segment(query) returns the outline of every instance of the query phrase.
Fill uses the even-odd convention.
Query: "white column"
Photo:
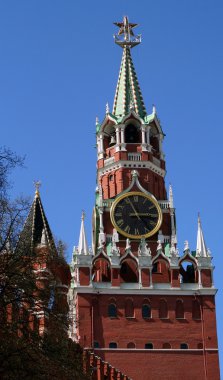
[[[146,143],[145,138],[145,125],[143,125],[141,126],[142,136],[142,144],[145,144]]]
[[[103,134],[100,134],[99,138],[98,139],[98,159],[104,158],[104,154],[103,139]]]
[[[120,144],[120,140],[119,127],[116,127],[116,144]]]
[[[139,268],[139,288],[143,287],[142,286],[142,281],[141,268]]]
[[[123,125],[120,126],[121,130],[121,150],[123,151],[127,150],[125,148],[126,145],[124,139],[124,132],[125,126]]]
[[[149,268],[150,274],[150,288],[153,288],[152,275],[152,268]]]
[[[146,138],[147,142],[146,140],[147,144],[147,149],[150,153],[151,150],[150,139],[150,132],[151,126],[147,126],[146,129]]]
[[[201,271],[202,270],[198,269],[198,284],[199,288],[202,287],[201,278]]]
[[[100,138],[100,152],[104,153],[102,152],[104,152],[103,141],[103,136],[101,133]]]
[[[124,126],[122,126],[121,129],[121,144],[124,144]]]
[[[142,138],[142,151],[147,151],[146,137],[145,134],[145,125],[143,125],[141,126]]]
[[[92,265],[89,269],[91,270],[89,271],[90,273],[89,272],[90,278],[89,285],[92,286]]]

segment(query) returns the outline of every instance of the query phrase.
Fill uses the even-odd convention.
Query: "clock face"
[[[124,194],[117,198],[112,205],[111,212],[111,219],[112,223],[117,230],[119,232],[124,236],[130,238],[136,239],[145,238],[149,237],[155,234],[159,229],[161,225],[162,221],[162,212],[159,206],[157,201],[152,197],[148,195],[144,194],[140,192],[130,192],[125,194]]]

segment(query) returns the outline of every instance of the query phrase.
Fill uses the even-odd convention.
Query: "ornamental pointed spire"
[[[205,242],[201,225],[200,215],[198,215],[198,226],[197,239],[196,256],[201,257],[209,257],[210,255],[206,247],[206,246]]]
[[[146,111],[141,91],[132,59],[130,49],[135,46],[141,42],[141,36],[135,36],[132,30],[138,24],[132,24],[128,22],[128,18],[125,16],[122,23],[115,23],[120,29],[117,35],[115,35],[115,43],[123,48],[123,53],[119,75],[115,96],[113,108],[113,114],[117,116],[123,116],[127,114],[133,109],[140,117],[144,118],[146,115]],[[123,34],[122,38],[118,37]]]
[[[32,255],[36,246],[41,245],[48,245],[51,250],[52,254],[56,254],[56,249],[52,233],[49,226],[43,207],[40,196],[39,188],[40,186],[40,181],[34,183],[36,188],[34,200],[31,207],[27,218],[22,231],[20,235],[18,243],[16,248],[17,252],[21,251],[19,252],[28,256]]]
[[[82,211],[81,222],[80,234],[79,239],[78,250],[79,254],[88,254],[88,247],[86,235],[84,223],[85,215],[84,211]]]

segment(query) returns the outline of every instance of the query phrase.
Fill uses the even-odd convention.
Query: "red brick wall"
[[[97,294],[93,295],[85,295],[79,294],[78,298],[80,343],[85,347],[91,347],[92,342],[96,341],[100,344],[100,348],[106,348],[106,351],[98,350],[103,360],[108,360],[110,364],[124,372],[134,380],[159,379],[158,374],[162,374],[160,378],[169,379],[204,379],[204,362],[203,351],[189,351],[192,349],[196,350],[199,344],[205,343],[206,348],[210,349],[217,348],[214,296],[205,296],[200,300],[203,304],[203,313],[204,323],[200,320],[192,320],[192,302],[195,298],[191,296],[171,296],[119,295],[118,296]],[[206,363],[211,380],[219,380],[217,351],[210,351],[207,355]],[[159,307],[160,299],[167,299],[168,309],[168,319],[159,319]],[[130,296],[133,300],[134,306],[134,318],[125,318],[125,302]],[[152,310],[152,319],[143,319],[141,309],[145,299],[150,302]],[[185,315],[185,319],[176,319],[175,308],[177,299],[183,300]],[[163,348],[164,343],[169,343],[172,349],[179,350],[181,343],[188,343],[189,350],[177,351],[155,351]],[[117,301],[117,318],[108,318],[108,303]],[[108,350],[109,342],[116,342],[119,350]],[[144,351],[145,343],[153,343],[154,351]],[[127,350],[127,345],[130,341],[136,345],[136,350]],[[92,314],[92,300],[94,296],[94,303]]]

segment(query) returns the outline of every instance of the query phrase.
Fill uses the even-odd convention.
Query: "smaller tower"
[[[30,210],[19,239],[16,249],[22,260],[28,262],[34,276],[34,283],[32,297],[34,304],[27,301],[27,307],[30,314],[31,328],[37,330],[40,335],[44,335],[51,329],[55,329],[55,323],[57,330],[64,334],[68,328],[68,324],[67,315],[68,311],[67,294],[71,276],[69,268],[63,257],[58,254],[54,241],[41,201],[39,189],[39,181],[36,185],[35,197]]]

